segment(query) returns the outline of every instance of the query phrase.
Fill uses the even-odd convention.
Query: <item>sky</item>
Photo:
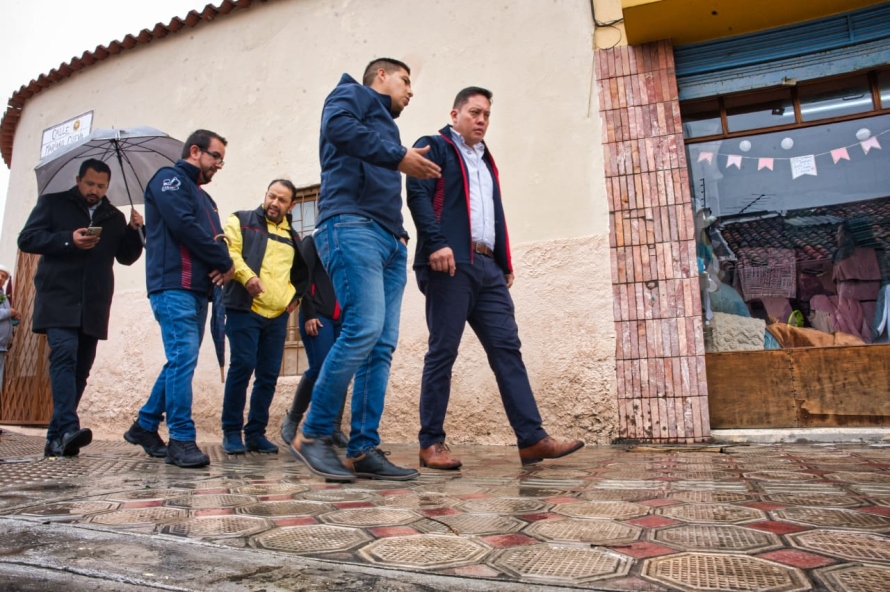
[[[201,9],[209,3],[219,6],[220,0],[82,0],[78,2],[67,0],[1,0],[0,5],[0,21],[3,25],[3,32],[0,36],[0,94],[3,98],[1,113],[5,112],[7,101],[15,91],[32,80],[76,56],[81,56],[83,52],[136,33],[146,28],[151,29],[158,22],[168,23],[173,17],[183,17],[192,9]],[[6,205],[9,170],[0,160],[0,230]]]

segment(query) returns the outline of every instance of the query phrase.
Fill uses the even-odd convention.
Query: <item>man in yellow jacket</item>
[[[227,454],[239,454],[249,451],[275,454],[279,449],[266,438],[265,431],[280,369],[289,315],[299,302],[296,295],[308,277],[307,268],[300,251],[300,238],[293,228],[290,212],[295,205],[296,189],[289,180],[278,179],[269,184],[263,205],[255,210],[234,212],[227,221],[225,231],[229,244],[229,251],[235,265],[234,280],[226,285],[223,299],[226,310],[226,334],[229,340],[231,360],[226,380],[222,414],[223,448]],[[255,377],[246,426],[243,421],[247,387],[252,373]]]

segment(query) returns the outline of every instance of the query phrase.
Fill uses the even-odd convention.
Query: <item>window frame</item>
[[[778,86],[763,88],[752,91],[713,96],[681,102],[681,112],[683,105],[693,105],[717,99],[721,123],[722,133],[690,138],[684,137],[684,143],[688,145],[725,139],[738,138],[763,133],[811,127],[837,122],[848,121],[885,114],[890,114],[890,100],[886,101],[886,105],[881,102],[880,88],[878,82],[879,73],[890,72],[890,68],[879,68],[866,71],[874,105],[880,106],[871,110],[847,115],[825,118],[808,121],[802,121],[799,95],[799,88],[809,85],[847,78],[862,74],[862,71],[850,72],[835,76],[816,79],[802,82],[791,87],[792,104],[794,108],[795,123],[732,132],[728,131],[727,116],[725,102],[725,98],[741,98],[784,87]]]

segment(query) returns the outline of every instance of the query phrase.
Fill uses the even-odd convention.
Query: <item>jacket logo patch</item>
[[[162,192],[173,191],[177,191],[180,189],[181,183],[180,179],[176,178],[170,179],[164,179],[162,187]]]

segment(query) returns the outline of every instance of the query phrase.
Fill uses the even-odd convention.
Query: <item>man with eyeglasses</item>
[[[190,135],[184,145],[181,159],[173,166],[160,169],[148,184],[145,193],[146,265],[146,284],[152,311],[161,328],[162,339],[167,359],[146,403],[139,412],[138,418],[123,436],[128,442],[142,446],[146,453],[181,467],[199,467],[209,464],[209,457],[196,446],[196,431],[192,416],[192,382],[205,325],[209,300],[214,285],[221,286],[233,278],[235,267],[223,238],[223,229],[215,203],[203,189],[223,166],[227,142],[222,136],[207,130],[197,130]],[[170,439],[166,447],[157,430],[165,415]]]

